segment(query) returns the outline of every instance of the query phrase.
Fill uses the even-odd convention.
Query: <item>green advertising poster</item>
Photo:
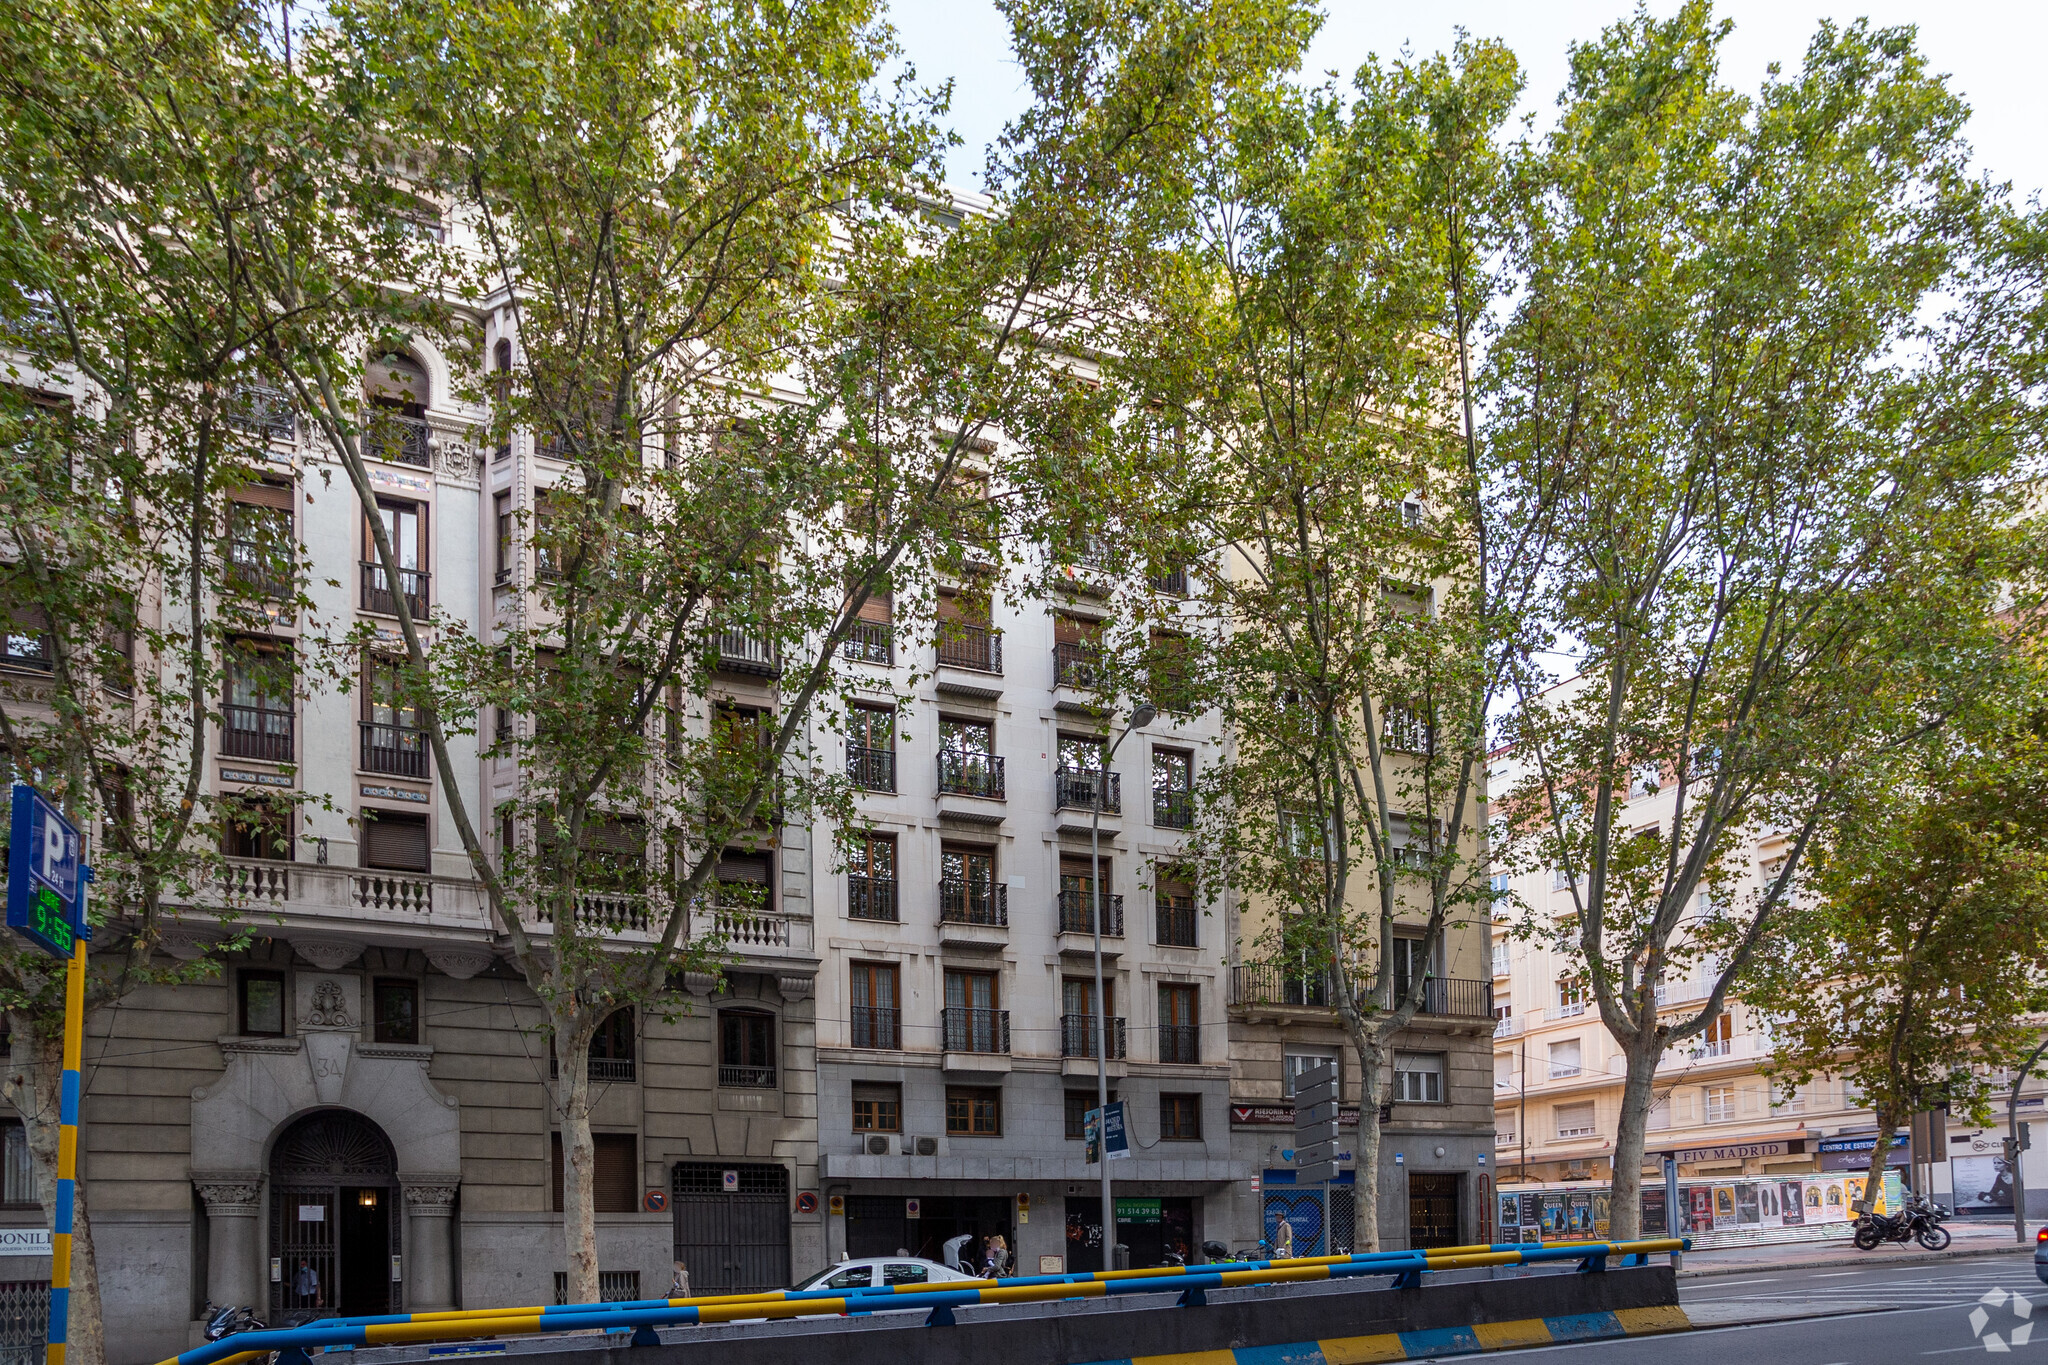
[[[1115,1201],[1117,1221],[1121,1224],[1159,1224],[1162,1220],[1162,1201],[1158,1198],[1129,1198],[1117,1197]]]

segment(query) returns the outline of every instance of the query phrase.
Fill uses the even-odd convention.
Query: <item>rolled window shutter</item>
[[[638,1183],[636,1137],[631,1134],[594,1134],[595,1151],[594,1194],[595,1211],[602,1213],[635,1212]]]
[[[364,862],[366,866],[425,872],[429,866],[429,845],[426,821],[422,818],[378,811],[365,811],[363,831]]]

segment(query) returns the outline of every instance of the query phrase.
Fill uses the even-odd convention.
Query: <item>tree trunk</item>
[[[553,1034],[558,1072],[556,1087],[563,1157],[562,1218],[566,1257],[568,1303],[594,1303],[600,1300],[598,1259],[594,1215],[594,1144],[590,1129],[589,1041],[585,1031],[558,1022]]]
[[[1382,1039],[1371,1028],[1359,1028],[1353,1038],[1360,1055],[1360,1115],[1354,1155],[1356,1218],[1353,1252],[1374,1252],[1379,1250],[1380,1165],[1381,1135],[1379,1118],[1386,1054]]]
[[[1635,1045],[1626,1052],[1627,1067],[1612,1163],[1612,1189],[1609,1214],[1609,1239],[1616,1241],[1634,1240],[1643,1235],[1641,1224],[1642,1166],[1655,1072],[1663,1050],[1654,1028],[1641,1034]]]
[[[1863,1197],[1857,1204],[1858,1213],[1867,1213],[1874,1207],[1884,1188],[1883,1182],[1888,1163],[1887,1158],[1891,1145],[1891,1137],[1904,1117],[1874,1109],[1874,1116],[1877,1120],[1877,1131],[1866,1175],[1866,1182]]]
[[[16,1041],[10,1075],[1,1090],[22,1120],[36,1175],[37,1195],[50,1226],[54,1227],[62,1069],[62,1036],[42,1037],[33,1018],[17,1013],[11,1019]],[[86,1184],[81,1171],[74,1188],[73,1239],[66,1356],[67,1365],[104,1365],[103,1323]]]

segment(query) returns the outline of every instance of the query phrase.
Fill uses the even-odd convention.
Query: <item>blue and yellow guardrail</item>
[[[1632,1242],[1590,1242],[1545,1246],[1495,1245],[1274,1260],[958,1282],[947,1285],[909,1284],[848,1290],[808,1290],[610,1303],[446,1311],[322,1321],[304,1326],[237,1333],[177,1355],[159,1365],[228,1365],[271,1351],[281,1352],[279,1365],[302,1365],[310,1348],[378,1346],[560,1332],[633,1332],[634,1344],[657,1345],[656,1327],[927,1309],[929,1325],[950,1325],[955,1307],[1178,1292],[1182,1305],[1202,1305],[1207,1290],[1392,1274],[1395,1287],[1413,1287],[1429,1271],[1576,1260],[1583,1271],[1603,1271],[1610,1256],[1643,1265],[1650,1255],[1687,1250],[1686,1239],[1651,1239]]]

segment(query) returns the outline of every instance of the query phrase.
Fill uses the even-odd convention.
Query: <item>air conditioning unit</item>
[[[879,1156],[887,1154],[889,1147],[889,1140],[884,1136],[876,1135],[868,1138],[866,1144],[866,1150],[868,1154]]]
[[[901,1139],[901,1153],[905,1156],[910,1156],[916,1154],[919,1139],[911,1135],[903,1135]]]
[[[934,1156],[937,1152],[938,1144],[936,1139],[928,1137],[921,1137],[917,1139],[916,1151],[919,1156]]]

